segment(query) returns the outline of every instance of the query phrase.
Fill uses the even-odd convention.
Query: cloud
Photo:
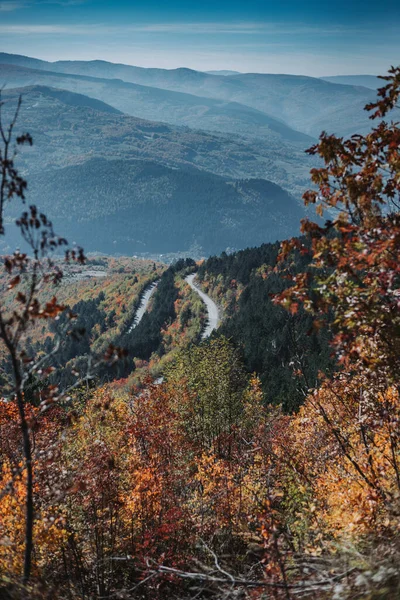
[[[212,33],[221,34],[225,33],[242,34],[248,34],[261,33],[265,30],[262,25],[255,23],[171,23],[169,24],[150,24],[111,26],[103,24],[77,25],[71,25],[51,24],[47,25],[35,24],[14,24],[0,25],[0,31],[4,33],[19,33],[23,34],[27,33],[32,34],[55,33],[78,34],[84,35],[92,33],[108,34],[125,33],[149,33],[174,34],[179,33],[184,34],[188,33],[193,34],[207,34]],[[5,3],[5,10],[15,10],[19,7],[26,6],[29,4],[16,1]],[[80,0],[59,0],[56,4],[69,4],[72,2],[77,2]],[[0,11],[2,6],[0,2]]]
[[[227,35],[244,35],[315,36],[324,36],[353,35],[357,33],[366,33],[366,30],[344,27],[333,27],[325,28],[294,24],[243,22],[181,22],[177,23],[149,23],[111,26],[104,24],[77,25],[71,24],[64,25],[58,24],[43,25],[39,24],[14,24],[0,25],[0,32],[6,34],[40,34],[53,34],[86,35],[96,34],[105,35],[118,35],[138,33],[143,34],[154,34]],[[4,3],[0,1],[0,11],[2,6],[16,6],[6,10],[16,10],[17,5],[21,7],[28,5],[16,0]],[[65,6],[81,2],[85,0],[49,0],[48,3],[57,4]]]
[[[8,1],[4,1],[0,2],[0,12],[12,12],[16,10],[20,10],[20,9],[25,7],[26,3],[22,1],[15,0],[12,0]]]
[[[68,25],[41,25],[22,24],[18,25],[0,25],[0,33],[4,34],[25,35],[63,34],[68,35],[88,35],[92,33],[95,34],[104,34],[107,30],[111,33],[116,33],[110,28],[102,28],[96,25],[90,26]]]
[[[12,12],[20,10],[26,8],[30,8],[35,6],[44,5],[57,5],[65,7],[79,5],[84,3],[88,0],[2,0],[0,3],[0,12]]]
[[[136,25],[130,27],[131,31],[150,33],[184,33],[196,34],[223,33],[246,34],[261,33],[264,29],[264,24],[248,22],[195,22],[181,23],[156,23]]]
[[[209,34],[216,33],[249,34],[264,33],[284,35],[303,34],[327,34],[334,35],[338,33],[354,32],[354,28],[336,27],[323,28],[316,26],[315,27],[302,24],[290,24],[262,22],[179,22],[177,23],[160,23],[142,24],[128,27],[133,31],[152,33],[172,33]]]

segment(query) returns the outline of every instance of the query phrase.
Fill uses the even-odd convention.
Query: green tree
[[[215,452],[221,456],[230,451],[229,437],[234,431],[235,427],[240,421],[243,410],[243,394],[248,382],[245,372],[238,353],[226,338],[218,338],[181,352],[176,358],[172,365],[167,368],[165,376],[170,393],[176,397],[177,411],[181,411],[186,430],[198,447],[202,447],[207,450],[213,447]],[[183,403],[179,400],[181,393],[187,397],[188,401]]]

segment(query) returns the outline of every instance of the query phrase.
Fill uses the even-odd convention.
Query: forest
[[[0,411],[0,597],[5,599],[60,600],[162,599],[331,600],[390,600],[400,597],[399,539],[400,515],[400,255],[400,127],[389,118],[400,97],[400,67],[389,70],[375,101],[365,106],[374,125],[370,132],[347,139],[324,132],[308,152],[321,162],[310,171],[312,185],[303,197],[308,212],[315,208],[316,217],[302,219],[301,236],[197,262],[183,259],[168,268],[150,261],[140,264],[128,258],[87,258],[83,249],[57,235],[49,218],[34,205],[24,206],[16,224],[29,251],[18,250],[2,257],[0,323],[2,373]],[[13,148],[34,143],[29,133],[18,134],[18,106],[10,126],[0,121],[0,234],[7,237],[6,203],[23,204],[27,186]],[[199,284],[218,304],[224,316],[221,327],[208,340],[199,341],[206,314],[183,277],[196,269]],[[144,289],[157,279],[158,286],[148,311],[129,337],[128,331]],[[155,365],[162,366],[162,381],[155,380]],[[97,278],[81,282],[86,264],[89,275]]]
[[[289,264],[277,265],[280,244],[276,243],[245,250],[234,254],[208,258],[199,268],[199,276],[205,288],[217,302],[223,305],[226,317],[216,335],[226,337],[240,350],[243,363],[249,374],[254,373],[260,378],[265,400],[269,404],[280,404],[285,412],[297,410],[303,402],[308,390],[317,386],[319,372],[330,373],[336,368],[330,345],[330,333],[327,327],[313,328],[313,317],[302,308],[292,314],[274,303],[273,297],[289,287],[288,272],[292,278],[306,271],[312,275],[309,268],[311,257],[297,253],[292,256]],[[297,377],[292,375],[297,370]]]

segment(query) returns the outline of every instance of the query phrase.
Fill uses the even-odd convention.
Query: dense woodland
[[[198,268],[203,287],[220,303],[225,315],[221,330],[199,344],[204,317],[182,277],[197,267],[191,259],[166,268],[148,262],[141,270],[126,259],[100,259],[90,267],[108,265],[111,275],[95,282],[66,284],[65,277],[87,261],[83,251],[56,235],[47,217],[31,205],[16,223],[31,253],[15,252],[2,258],[0,333],[4,380],[0,411],[0,596],[9,599],[151,599],[238,598],[264,600],[391,600],[400,596],[399,500],[400,496],[400,315],[399,127],[388,119],[400,96],[400,68],[392,69],[369,110],[372,117],[385,118],[366,135],[345,140],[324,133],[309,152],[320,157],[323,166],[310,171],[314,188],[304,194],[305,204],[315,208],[319,219],[302,221],[303,236],[207,260]],[[0,235],[8,234],[3,204],[23,200],[26,184],[12,158],[13,128],[1,128]],[[129,338],[126,332],[144,289],[156,278],[160,280],[148,312]],[[150,375],[138,385],[123,370],[130,359],[130,369],[149,371],[159,359],[165,380],[157,384]],[[58,379],[63,362],[70,370],[74,383]],[[28,133],[16,138],[17,145],[33,143]],[[105,381],[102,374],[115,367],[118,372]],[[65,267],[54,253],[65,250]]]
[[[330,373],[335,367],[327,328],[315,329],[312,316],[302,309],[292,316],[283,308],[275,305],[272,297],[289,287],[285,266],[278,266],[279,242],[209,259],[198,267],[192,259],[178,260],[165,270],[159,279],[159,270],[153,271],[151,267],[138,292],[139,281],[128,287],[138,277],[121,273],[121,285],[107,289],[103,282],[96,284],[105,288],[95,296],[70,304],[68,295],[73,293],[67,284],[64,293],[66,305],[76,317],[70,325],[67,309],[56,322],[51,323],[47,335],[43,336],[44,327],[36,340],[28,339],[27,354],[50,353],[55,343],[55,334],[66,327],[67,334],[66,341],[55,356],[52,365],[57,371],[51,378],[63,386],[74,382],[73,372],[77,364],[94,349],[103,349],[107,341],[126,350],[126,358],[112,366],[104,366],[96,371],[95,381],[99,384],[134,374],[132,380],[138,381],[150,360],[157,364],[163,356],[169,363],[171,350],[199,341],[201,329],[205,322],[204,314],[193,335],[185,335],[188,324],[199,311],[199,307],[195,308],[186,285],[181,293],[179,283],[185,275],[196,269],[204,288],[219,304],[224,315],[223,322],[214,336],[226,338],[239,350],[243,364],[249,374],[256,373],[260,378],[265,402],[282,405],[284,411],[290,412],[299,408],[309,388],[317,384],[319,372]],[[130,329],[143,291],[154,278],[159,283],[149,308],[136,328]],[[297,253],[290,264],[290,272],[294,275],[308,268],[311,258]],[[117,294],[127,294],[135,300],[122,303],[120,316],[109,302],[109,295],[116,308]],[[178,329],[181,337],[171,344],[169,328]],[[3,373],[10,373],[11,365],[3,362]],[[180,304],[180,297],[184,300],[185,306]],[[155,374],[162,369],[158,364]],[[79,295],[84,294],[85,285]]]
[[[240,247],[249,243],[252,239],[260,243],[265,239],[274,241],[278,230],[284,238],[299,232],[298,224],[304,212],[293,197],[277,185],[265,180],[231,180],[192,168],[169,168],[152,161],[92,159],[80,165],[58,169],[56,179],[52,171],[33,175],[29,196],[34,200],[41,198],[41,205],[57,223],[62,220],[66,234],[86,239],[88,250],[97,250],[101,239],[101,251],[109,253],[176,252],[198,246],[204,253],[219,252],[228,247]],[[75,198],[85,197],[85,213],[81,211],[79,202],[68,202],[71,195]],[[113,236],[108,235],[111,226]]]
[[[125,332],[116,342],[126,348],[131,355],[147,361],[154,352],[161,356],[165,353],[165,348],[162,335],[162,329],[177,318],[176,307],[176,302],[179,295],[179,291],[175,283],[175,275],[178,273],[188,273],[195,266],[195,262],[191,259],[181,259],[165,271],[160,278],[154,298],[151,310],[145,314],[138,326],[131,333]]]
[[[288,265],[277,265],[280,244],[276,243],[242,251],[228,256],[212,257],[203,263],[199,270],[199,275],[208,292],[212,294],[216,301],[224,306],[226,317],[217,334],[230,339],[241,351],[242,359],[249,373],[256,373],[260,378],[266,403],[280,404],[286,412],[298,409],[309,389],[317,385],[319,372],[330,373],[336,366],[329,343],[330,333],[326,327],[318,329],[313,326],[313,317],[303,309],[291,314],[273,302],[274,296],[280,293],[290,285],[287,275],[288,269],[292,278],[309,269],[310,255],[295,254]]]

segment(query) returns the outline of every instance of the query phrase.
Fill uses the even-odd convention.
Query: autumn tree
[[[247,500],[248,519],[258,523],[259,543],[263,550],[264,580],[236,577],[232,565],[197,577],[219,587],[219,593],[246,586],[255,588],[251,598],[395,598],[400,588],[398,532],[400,484],[399,385],[400,315],[399,311],[400,265],[400,130],[397,123],[381,120],[366,136],[354,135],[348,140],[324,133],[308,153],[320,157],[326,165],[311,172],[315,188],[304,195],[305,204],[315,204],[318,216],[327,218],[325,224],[305,220],[301,227],[306,237],[282,242],[280,272],[287,266],[288,278],[292,261],[305,254],[311,254],[311,268],[292,277],[292,285],[274,299],[295,315],[301,305],[313,316],[316,329],[327,323],[333,332],[332,349],[341,369],[334,375],[320,374],[321,384],[314,390],[310,389],[299,413],[288,417],[277,412],[266,420],[261,436],[256,437],[255,456],[248,473],[257,472],[245,484],[260,497],[260,507]],[[198,464],[197,478],[201,481],[212,513],[218,515],[216,522],[226,524],[220,510],[232,520],[235,498],[242,493],[239,472],[227,469],[223,459],[208,452]],[[387,85],[378,90],[378,101],[366,107],[373,119],[382,119],[396,106],[400,93],[400,68],[392,68],[386,78]],[[195,578],[195,573],[179,575]]]
[[[188,436],[194,439],[196,444],[206,450],[212,448],[219,455],[229,455],[230,449],[230,441],[243,413],[243,393],[247,384],[247,379],[237,350],[224,338],[219,338],[181,352],[170,367],[166,371],[166,377],[172,393],[176,398],[176,408],[181,411],[183,420],[186,424]],[[185,394],[191,400],[182,404],[179,398],[180,394]]]
[[[301,303],[314,317],[316,327],[320,326],[326,315],[330,315],[334,335],[332,345],[341,369],[332,379],[325,378],[319,388],[310,392],[300,413],[292,419],[285,435],[276,441],[275,452],[288,464],[303,498],[312,498],[312,511],[304,510],[303,515],[309,523],[308,541],[314,552],[333,551],[332,539],[356,543],[368,534],[369,543],[362,549],[382,548],[382,541],[387,556],[396,555],[395,545],[388,542],[398,527],[398,499],[400,492],[400,439],[398,430],[400,357],[400,305],[399,301],[400,267],[400,130],[397,123],[382,120],[366,136],[356,135],[347,140],[323,132],[318,143],[308,153],[320,156],[326,165],[310,172],[316,188],[304,194],[305,204],[315,204],[318,215],[328,217],[324,226],[306,219],[302,225],[303,232],[311,241],[310,246],[297,239],[282,243],[281,260],[289,263],[296,253],[311,253],[312,269],[293,278],[293,285],[277,297],[275,301],[295,313]],[[389,83],[378,90],[378,101],[367,106],[372,119],[383,118],[396,106],[400,93],[400,68],[392,68],[384,79]],[[352,579],[342,597],[356,597]],[[372,574],[366,588],[374,586]],[[394,582],[399,578],[389,568]]]
[[[16,222],[20,232],[23,250],[17,250],[12,254],[2,258],[2,300],[0,310],[0,349],[8,365],[7,382],[2,389],[2,402],[17,406],[20,437],[14,448],[14,467],[7,475],[3,473],[1,496],[12,493],[16,481],[24,477],[25,483],[23,488],[19,487],[19,502],[24,496],[24,553],[22,582],[27,583],[31,576],[35,517],[34,494],[34,475],[36,456],[33,444],[33,433],[36,423],[51,407],[68,399],[70,389],[61,390],[55,381],[49,384],[49,378],[54,371],[51,361],[65,340],[68,332],[77,335],[73,330],[74,315],[68,310],[66,326],[56,328],[53,344],[50,351],[37,356],[27,344],[28,333],[39,323],[46,325],[51,321],[56,322],[59,315],[66,311],[66,307],[60,304],[53,292],[51,301],[42,300],[46,291],[50,292],[61,280],[63,275],[61,258],[64,251],[66,262],[74,261],[81,263],[85,260],[82,248],[69,248],[66,240],[56,235],[50,220],[34,206],[29,206]],[[15,164],[18,147],[34,143],[28,132],[18,136],[14,134],[21,104],[20,98],[10,123],[6,126],[1,110],[4,106],[0,96],[0,235],[5,235],[4,216],[7,202],[18,200],[24,203],[28,183],[20,174]],[[98,360],[89,359],[80,373],[76,372],[76,381],[71,387],[75,387],[83,379],[91,379],[93,367],[101,362],[111,363],[122,354],[111,346]],[[33,410],[25,395],[26,389],[33,379],[40,384],[39,409]]]
[[[399,376],[400,332],[399,299],[400,193],[400,130],[397,123],[382,121],[366,136],[354,135],[347,140],[323,132],[318,144],[307,150],[309,154],[319,156],[325,163],[324,167],[311,169],[311,178],[317,188],[304,193],[305,205],[315,204],[318,215],[328,217],[324,226],[309,220],[302,221],[302,230],[311,240],[311,254],[314,268],[313,285],[309,285],[310,273],[299,274],[293,281],[294,285],[278,297],[279,302],[294,311],[300,303],[319,318],[333,308],[335,314],[334,327],[336,334],[333,343],[341,363],[355,370],[369,371],[374,379],[379,375],[385,386],[389,382],[398,383]],[[400,68],[392,68],[385,79],[389,83],[378,91],[380,100],[365,107],[372,112],[371,119],[386,116],[396,105],[400,92]],[[299,239],[282,243],[282,259],[295,249],[307,253],[308,249]]]

